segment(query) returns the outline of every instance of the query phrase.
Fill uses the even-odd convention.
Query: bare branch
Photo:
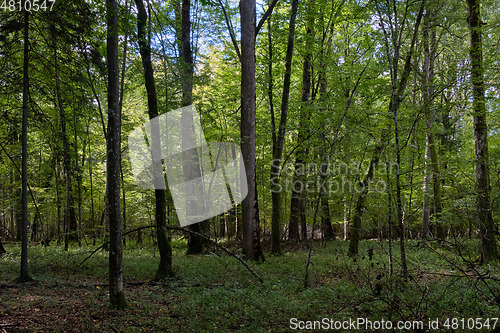
[[[269,17],[272,13],[275,7],[279,0],[273,0],[273,1],[268,8],[262,17],[259,21],[256,28],[255,33],[256,37],[258,34],[258,33],[262,27],[265,22]]]
[[[234,47],[239,60],[241,61],[241,53],[235,36],[234,29],[230,20],[227,14],[225,7],[222,2],[221,0],[218,0],[224,15],[226,24],[227,27]]]
[[[172,230],[180,231],[194,235],[198,236],[208,241],[229,255],[235,258],[255,277],[263,284],[263,279],[248,265],[244,259],[232,252],[207,236],[189,229],[178,227],[169,226],[165,226],[165,229]],[[84,263],[98,251],[108,245],[110,241],[108,241],[103,244],[97,248],[86,258],[79,264],[80,267]],[[156,224],[151,226],[143,226],[129,231],[123,234],[123,236],[135,232],[145,229],[152,228],[157,228]]]

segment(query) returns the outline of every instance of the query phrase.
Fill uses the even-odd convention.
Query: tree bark
[[[190,0],[182,0],[180,7],[180,19],[181,23],[180,38],[179,42],[180,46],[181,67],[180,69],[181,75],[182,97],[181,103],[182,107],[191,105],[193,102],[192,91],[193,93],[193,79],[194,69],[193,56],[191,46],[191,22],[190,11],[191,9]],[[203,252],[203,245],[202,238],[195,234],[188,234],[188,245],[187,254],[199,254]],[[200,174],[199,163],[198,156],[191,152],[191,156],[186,158],[193,159],[192,170],[187,170],[185,165],[184,168],[185,175],[187,179],[192,179],[189,173]],[[202,221],[202,222],[190,225],[188,228],[195,233],[201,233],[202,229],[206,229],[206,221]],[[190,119],[184,119],[189,123]],[[189,133],[183,133],[184,136]],[[183,113],[183,119],[185,116]],[[190,198],[186,198],[188,201]],[[188,210],[190,205],[188,204]]]
[[[358,246],[360,238],[361,232],[362,220],[365,207],[366,198],[368,193],[370,183],[374,175],[374,170],[379,161],[379,159],[383,149],[383,145],[377,145],[373,152],[373,155],[371,160],[367,171],[363,179],[360,183],[361,190],[357,200],[354,215],[352,220],[352,224],[350,236],[349,255],[353,256],[358,254]]]
[[[0,255],[2,255],[2,254],[6,253],[6,251],[3,245],[1,238],[0,239]]]
[[[298,4],[298,0],[293,0],[291,7],[291,16],[289,24],[289,29],[285,62],[285,69],[281,107],[280,121],[277,138],[273,143],[273,160],[271,164],[271,172],[270,177],[271,181],[272,203],[271,253],[278,254],[282,254],[280,242],[281,242],[281,230],[282,190],[280,184],[280,170],[282,154],[283,154],[287,120],[291,79],[291,70],[294,45],[295,29]]]
[[[118,7],[117,0],[106,0],[107,16],[107,63],[108,85],[108,116],[107,139],[107,162],[106,166],[107,176],[107,206],[109,225],[110,240],[109,247],[109,289],[111,306],[118,309],[124,309],[127,305],[125,299],[123,288],[123,278],[122,227],[120,203],[120,179],[121,149],[121,116],[119,104],[119,72],[118,49]]]
[[[59,64],[56,43],[54,39],[54,61],[56,86],[57,106],[59,111],[61,134],[61,138],[63,145],[63,163],[65,179],[65,200],[66,198],[64,213],[64,242],[65,250],[68,251],[69,241],[73,241],[78,239],[77,232],[77,224],[74,206],[72,183],[72,171],[70,151],[70,147],[67,134],[66,125],[66,112],[65,112],[63,99],[61,94],[61,90],[59,74]]]
[[[325,193],[322,195],[321,202],[321,226],[323,237],[326,240],[330,240],[335,238],[335,234],[333,229],[332,227],[330,213],[329,208],[329,204],[327,196],[329,194]]]
[[[154,75],[151,59],[151,51],[150,44],[147,38],[146,30],[146,26],[148,19],[147,13],[144,5],[143,0],[135,0],[138,12],[137,17],[138,40],[144,72],[148,103],[148,113],[150,120],[158,116],[158,106]],[[172,250],[168,239],[166,235],[166,190],[162,189],[155,189],[155,224],[157,225],[156,232],[157,241],[160,255],[160,260],[155,279],[158,280],[173,276],[172,265]],[[160,132],[159,123],[156,122],[154,127],[152,124],[151,133],[151,145],[152,151],[161,151]],[[154,183],[158,184],[164,181],[164,176],[162,162],[161,160],[153,164],[154,172]]]
[[[430,159],[429,144],[429,140],[427,140],[425,151],[424,163],[425,163],[424,167],[423,190],[422,216],[422,238],[426,238],[431,236],[430,229],[431,200],[430,189],[430,182],[431,178],[430,171],[430,165],[429,161]]]
[[[123,45],[124,45],[123,49],[122,66],[121,70],[120,87],[120,96],[119,101],[120,113],[122,113],[123,107],[124,88],[125,80],[126,67],[127,57],[128,43],[129,29],[127,28],[125,32],[124,40]],[[122,214],[123,228],[123,232],[126,232],[127,228],[127,221],[126,216],[127,218],[126,205],[127,202],[126,197],[126,193],[124,176],[123,171],[123,166],[121,163],[120,168],[121,183],[122,191],[123,209]],[[130,12],[132,3],[129,4],[128,0],[127,0],[125,5],[128,9],[127,11],[127,15],[130,15]],[[123,242],[123,246],[126,247],[126,240],[124,237]]]
[[[13,220],[12,222],[14,225],[13,231],[15,236],[15,240],[19,242],[22,240],[22,226],[23,222],[22,217],[22,186],[17,186],[13,190],[13,195],[16,199],[13,209]],[[10,176],[14,184],[22,184],[21,174],[16,171]],[[13,137],[16,145],[20,142],[22,147],[22,137],[18,135],[17,129],[14,129]],[[19,154],[15,157],[18,162]]]
[[[332,239],[334,236],[333,230],[331,224],[328,200],[329,193],[323,190],[320,194],[320,200],[317,205],[320,205],[321,219],[321,230],[324,240]],[[323,149],[320,155],[321,166],[319,167],[320,171],[319,184],[325,184],[328,171],[329,157]],[[320,63],[320,73],[319,77],[320,83],[320,100],[325,103],[324,97],[326,97],[327,90],[326,71],[323,61],[321,58]],[[326,138],[325,134],[326,130],[326,120],[321,120],[323,130],[319,132],[320,142],[326,142]],[[321,106],[320,112],[324,112],[325,108]]]
[[[499,258],[495,224],[492,217],[491,206],[491,197],[489,161],[488,150],[488,132],[486,118],[485,89],[484,78],[484,67],[482,51],[482,24],[480,10],[480,0],[467,0],[469,14],[468,19],[470,34],[471,79],[473,87],[473,110],[475,149],[476,171],[476,200],[477,214],[482,244],[481,258],[486,262]]]
[[[255,90],[256,86],[255,67],[255,46],[256,12],[256,4],[255,0],[240,0],[239,6],[241,19],[241,118],[241,146],[242,156],[245,164],[248,193],[242,203],[243,247],[243,253],[247,259],[258,260],[264,259],[260,243],[260,229],[258,217],[258,208],[256,188],[256,99]]]
[[[433,123],[434,114],[433,110],[434,92],[434,68],[436,49],[436,33],[433,21],[432,3],[427,3],[428,7],[424,19],[425,23],[423,31],[424,61],[423,103],[426,120],[426,159],[430,157],[430,164],[432,173],[433,199],[433,218],[437,223],[434,229],[438,239],[444,239],[446,235],[445,229],[439,222],[442,207],[441,192],[441,185],[436,142],[434,134]],[[430,207],[423,207],[423,237],[430,237]],[[424,185],[424,205],[430,203],[430,199],[428,196],[428,183]],[[429,180],[427,173],[424,177],[424,182]]]
[[[23,100],[22,123],[22,165],[21,169],[22,175],[21,205],[22,205],[21,252],[21,259],[20,276],[17,282],[26,282],[32,280],[28,272],[28,204],[27,181],[27,171],[28,167],[27,160],[28,156],[27,147],[28,114],[29,102],[29,12],[25,10],[24,17],[24,49],[23,72]]]
[[[300,240],[299,231],[299,225],[301,225],[303,238],[305,241],[307,238],[307,234],[305,231],[305,192],[304,194],[305,172],[304,170],[305,156],[309,153],[305,143],[308,133],[308,124],[309,112],[306,104],[309,103],[311,87],[311,63],[312,33],[312,26],[313,22],[309,18],[306,34],[306,48],[307,52],[304,58],[302,73],[302,77],[301,106],[299,118],[299,127],[297,139],[297,144],[300,146],[296,153],[295,167],[290,206],[289,239],[297,242]]]

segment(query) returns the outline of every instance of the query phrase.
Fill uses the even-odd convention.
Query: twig
[[[22,326],[19,324],[12,324],[6,323],[8,324],[0,324],[0,328],[2,328],[2,329],[7,327],[11,327]]]
[[[241,54],[235,35],[233,26],[225,8],[225,7],[221,0],[218,0],[219,3],[224,15],[227,28],[229,32],[231,40],[235,49],[238,58],[241,62]]]
[[[272,13],[274,9],[274,8],[279,0],[273,0],[273,1],[268,8],[264,14],[259,21],[256,27],[255,33],[256,37],[262,27],[263,25]]]

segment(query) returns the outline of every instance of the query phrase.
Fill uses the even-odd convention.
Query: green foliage
[[[9,316],[19,314],[18,321],[23,323],[26,318],[38,318],[36,313],[23,314],[21,304],[9,296],[17,294],[27,306],[34,303],[49,319],[57,313],[60,319],[52,323],[41,320],[32,322],[30,327],[35,330],[46,330],[51,325],[50,330],[61,332],[68,317],[63,308],[67,304],[80,309],[73,325],[80,327],[95,318],[106,317],[89,328],[89,332],[98,331],[109,325],[127,332],[135,332],[145,328],[152,330],[174,329],[180,332],[201,331],[210,332],[235,329],[245,332],[284,332],[289,330],[290,318],[305,320],[320,320],[327,317],[336,320],[364,317],[374,320],[415,320],[431,318],[492,317],[497,316],[499,305],[491,301],[491,295],[486,285],[460,271],[466,267],[453,248],[444,249],[434,245],[428,247],[422,242],[409,242],[408,254],[411,281],[403,285],[397,274],[391,277],[388,271],[387,245],[372,241],[360,243],[360,256],[355,260],[346,256],[348,243],[339,241],[330,242],[325,246],[315,246],[311,276],[311,288],[303,290],[304,263],[308,252],[302,250],[287,252],[281,257],[269,255],[265,263],[252,265],[266,281],[261,285],[233,258],[219,254],[189,257],[183,256],[185,244],[174,241],[175,279],[161,284],[149,284],[157,266],[153,248],[130,248],[124,251],[124,272],[129,308],[118,315],[105,308],[106,286],[102,284],[107,278],[107,254],[102,250],[79,268],[78,263],[87,256],[90,247],[66,251],[58,247],[31,247],[30,270],[39,283],[32,288],[28,286],[5,286],[14,278],[19,254],[18,247],[7,244],[9,254],[0,258],[0,286],[3,290],[0,299],[0,312]],[[499,278],[500,266],[490,266],[491,277]],[[492,280],[485,280],[489,287],[499,292],[500,285]],[[461,247],[475,247],[474,243],[468,242]],[[479,273],[487,273],[488,268],[480,268]]]

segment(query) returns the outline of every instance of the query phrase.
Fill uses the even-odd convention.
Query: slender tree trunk
[[[325,240],[330,240],[335,238],[335,234],[331,223],[330,211],[327,195],[329,194],[325,193],[322,195],[321,204],[321,214],[322,212],[321,219],[321,225],[323,236]]]
[[[190,106],[193,102],[192,94],[193,90],[193,79],[194,67],[193,56],[191,46],[191,15],[190,17],[191,4],[190,0],[182,0],[180,11],[180,19],[181,23],[180,40],[181,74],[182,97],[181,106]],[[189,234],[188,239],[188,245],[187,254],[199,254],[203,252],[203,242],[201,237],[193,234]],[[199,160],[197,155],[191,154],[192,156],[189,158],[193,160],[192,170],[185,170],[185,172],[190,173],[201,174],[199,167]],[[191,231],[199,233],[206,228],[207,221],[204,221],[188,226]],[[191,120],[189,119],[183,119],[188,122]],[[190,179],[192,178],[186,174],[187,178]],[[184,136],[190,133],[183,133]],[[190,200],[190,198],[186,198],[186,200]],[[186,116],[183,113],[183,118]],[[188,210],[190,205],[188,204]]]
[[[82,237],[83,233],[82,228],[82,185],[80,168],[78,154],[78,146],[77,123],[77,118],[75,114],[74,121],[74,148],[75,158],[74,169],[76,173],[77,191],[78,204],[77,215],[78,216],[77,221],[77,230],[76,235],[78,242],[78,246],[81,246]],[[85,148],[83,146],[82,167],[84,166],[85,156]],[[81,145],[85,146],[85,142]]]
[[[121,181],[122,197],[122,205],[123,207],[122,211],[123,231],[125,233],[127,229],[127,224],[126,215],[127,217],[126,208],[126,193],[124,176],[123,171],[123,166],[121,163],[120,168],[120,177]],[[125,248],[126,244],[126,238],[123,238],[123,245]]]
[[[273,146],[273,160],[271,166],[271,172],[270,177],[271,181],[272,203],[271,253],[278,254],[282,253],[280,244],[281,240],[281,222],[282,200],[282,190],[280,184],[280,174],[281,160],[284,148],[288,112],[291,78],[293,52],[295,35],[295,27],[298,5],[298,0],[292,0],[287,47],[285,61],[285,69],[280,119],[278,134]]]
[[[91,228],[92,232],[91,232],[93,243],[94,246],[95,244],[95,240],[97,235],[95,233],[95,213],[94,200],[93,179],[93,170],[92,166],[93,162],[91,151],[91,144],[89,139],[89,147],[88,158],[89,171],[90,193],[91,206],[90,215],[90,220]]]
[[[21,195],[22,209],[21,255],[20,276],[18,280],[20,282],[24,282],[32,280],[28,272],[28,204],[27,181],[27,171],[28,167],[27,160],[28,156],[27,147],[28,114],[29,102],[29,12],[25,10],[24,17],[24,49],[23,72],[23,101],[22,124],[22,168],[22,191]]]
[[[429,2],[427,11],[424,18],[425,25],[423,31],[424,61],[423,103],[426,120],[427,139],[426,146],[426,158],[430,158],[430,164],[432,173],[433,197],[433,206],[434,218],[437,222],[435,229],[437,238],[444,239],[446,235],[444,226],[441,225],[439,219],[440,219],[442,203],[441,200],[441,185],[439,168],[437,151],[433,126],[434,111],[433,113],[434,89],[434,68],[436,48],[436,33],[433,21],[432,3]],[[428,220],[423,222],[423,237],[429,236],[430,216],[422,215]],[[429,198],[424,198],[424,204],[429,202]],[[429,211],[430,207],[424,210],[424,214],[427,214],[426,210]],[[424,192],[424,196],[429,194]],[[428,175],[424,180],[428,179]]]
[[[392,232],[393,228],[392,217],[392,193],[390,183],[390,166],[388,161],[387,158],[385,162],[386,172],[387,189],[388,201],[388,243],[389,265],[389,273],[391,277],[393,273],[393,266],[392,243]]]
[[[297,144],[301,145],[296,154],[295,167],[291,199],[290,206],[289,239],[298,242],[300,238],[299,233],[299,224],[304,221],[303,229],[305,229],[305,187],[304,189],[305,179],[305,156],[309,153],[305,143],[308,133],[308,122],[309,114],[307,104],[310,98],[311,84],[311,60],[312,34],[312,23],[309,19],[306,36],[306,48],[308,51],[304,59],[302,73],[302,86],[301,99],[302,103],[299,118],[299,127],[297,140]],[[306,234],[303,230],[303,239],[306,240]]]
[[[430,184],[431,177],[430,172],[430,165],[429,161],[430,157],[428,141],[427,139],[427,144],[425,150],[425,158],[423,186],[423,192],[422,215],[422,238],[426,238],[430,236],[430,216],[431,207]]]
[[[422,0],[416,21],[413,32],[410,49],[406,57],[406,61],[400,81],[398,83],[398,66],[400,54],[401,42],[400,40],[394,42],[394,52],[392,55],[388,46],[388,39],[395,40],[399,33],[399,29],[404,28],[398,26],[397,17],[397,13],[394,13],[396,29],[392,31],[390,36],[384,29],[386,44],[386,51],[388,60],[391,64],[391,83],[392,89],[391,100],[389,106],[389,112],[393,118],[394,131],[395,137],[396,169],[396,208],[398,223],[398,229],[400,240],[400,246],[402,273],[404,280],[408,276],[407,268],[405,246],[405,230],[404,226],[400,176],[401,172],[401,155],[399,141],[398,115],[399,107],[402,101],[402,94],[405,90],[411,69],[411,65],[412,57],[417,39],[420,23],[424,12],[425,0]]]
[[[387,58],[391,66],[391,88],[392,86],[391,99],[389,105],[389,113],[391,117],[395,116],[403,99],[411,69],[411,63],[420,24],[423,14],[425,0],[423,0],[420,6],[419,12],[415,23],[410,48],[406,57],[404,68],[399,81],[397,75],[399,56],[399,50],[400,44],[395,45],[394,55],[390,56],[389,40],[393,40],[392,32],[387,32],[383,25],[383,31],[385,38]],[[364,205],[371,180],[373,176],[373,168],[377,165],[381,155],[387,143],[389,128],[382,132],[380,143],[374,148],[372,157],[366,174],[363,180],[360,184],[362,188],[358,196],[351,233],[349,252],[350,256],[358,254],[358,243],[359,243]],[[401,223],[398,223],[402,232],[402,212],[399,216]],[[377,3],[377,8],[381,21],[384,21],[380,12]],[[393,118],[395,126],[397,118]],[[403,273],[407,270],[403,266]],[[401,206],[398,207],[402,211]]]
[[[258,207],[256,187],[256,101],[255,89],[256,87],[255,66],[255,41],[256,19],[256,0],[240,0],[239,6],[241,21],[241,95],[241,146],[242,156],[245,164],[248,193],[242,204],[243,253],[247,259],[258,260],[264,259],[260,243],[260,229],[258,215]]]
[[[321,214],[321,231],[324,239],[332,239],[334,236],[333,230],[331,224],[329,211],[328,198],[329,193],[324,193],[327,191],[323,191],[319,194],[321,199],[318,202]],[[326,111],[327,85],[325,55],[329,54],[329,50],[327,46],[327,53],[323,48],[320,52],[319,77],[318,79],[319,83],[319,90],[320,96],[319,100],[323,105],[319,108],[320,113],[324,113]],[[327,154],[326,149],[321,149],[320,154],[320,158],[321,164],[319,170],[320,175],[319,180],[319,184],[326,184],[326,178],[328,173],[329,161],[329,157]],[[320,142],[327,142],[325,134],[327,130],[326,118],[323,114],[320,121],[322,129],[319,134],[319,138]]]
[[[228,230],[228,239],[233,236],[236,236],[236,239],[240,241],[242,240],[242,227],[241,218],[239,218],[239,214],[238,205],[236,205],[229,211],[230,219],[231,223],[227,226]],[[233,160],[236,161],[236,150],[234,144],[231,147],[231,155]],[[239,189],[240,183],[238,177],[236,180],[236,185]],[[234,166],[237,168],[239,162],[235,162]]]
[[[480,9],[480,0],[467,0],[468,8],[469,12],[468,19],[470,34],[470,39],[471,79],[473,87],[473,110],[474,128],[476,171],[476,198],[477,214],[482,244],[482,259],[486,262],[499,258],[498,246],[496,234],[497,232],[492,216],[491,207],[491,196],[488,148],[488,133],[486,117],[485,91],[484,76],[484,67],[482,51],[482,25]]]
[[[361,188],[356,204],[354,215],[352,220],[352,224],[350,236],[349,255],[353,256],[358,254],[358,244],[360,239],[362,222],[363,215],[365,207],[366,198],[369,190],[369,186],[372,179],[374,175],[374,170],[379,160],[383,147],[382,145],[378,145],[375,149],[367,171],[363,179],[359,184]]]
[[[0,239],[0,255],[4,254],[5,252],[6,254],[6,251],[2,243],[1,237]]]
[[[347,197],[348,199],[347,195],[348,194],[344,195],[343,206],[344,210],[344,214],[343,233],[343,240],[346,241],[349,237],[349,230],[348,226],[350,218],[349,206],[348,204]]]
[[[14,206],[14,218],[13,222],[15,225],[15,230],[13,230],[15,236],[15,240],[20,242],[22,239],[22,226],[23,222],[22,217],[22,186],[18,187],[14,189],[14,196],[16,199]],[[13,179],[15,184],[22,184],[22,180],[17,170],[13,175]],[[16,143],[23,140],[15,132]],[[22,141],[21,144],[22,147]]]
[[[138,13],[137,15],[138,39],[145,78],[145,82],[148,100],[148,110],[149,118],[152,119],[158,116],[157,96],[151,59],[151,50],[149,42],[146,35],[146,26],[148,19],[147,13],[144,5],[143,0],[135,0]],[[158,280],[173,276],[172,267],[172,250],[168,239],[166,235],[166,191],[163,189],[155,189],[155,222],[157,226],[156,233],[160,257],[160,262],[154,279]],[[159,123],[155,122],[151,129],[151,143],[152,151],[160,152],[161,148]],[[161,160],[153,164],[154,172],[154,183],[158,184],[164,181],[164,176],[162,162]]]
[[[124,88],[126,68],[127,58],[128,43],[129,29],[125,30],[123,53],[120,83],[120,96],[119,101],[120,113],[122,113],[123,107]],[[124,234],[127,228],[126,211],[126,193],[124,176],[123,171],[123,166],[124,165],[120,164],[120,171],[121,181],[122,195],[123,209],[122,213],[123,229]],[[131,3],[129,4],[128,0],[127,0],[125,5],[128,9],[127,10],[127,15],[130,15]],[[126,246],[126,237],[123,240],[123,246]]]
[[[58,238],[57,243],[60,244],[61,242],[61,235],[62,237],[61,228],[61,202],[59,186],[60,178],[60,167],[59,163],[58,158],[56,158],[54,167],[55,179],[56,200],[57,218],[57,230]]]
[[[106,0],[107,14],[107,41],[108,109],[107,146],[107,206],[109,225],[110,240],[109,247],[109,289],[111,306],[118,309],[124,309],[127,305],[125,299],[123,288],[123,262],[122,227],[120,203],[120,177],[119,173],[121,161],[121,116],[119,104],[119,72],[118,49],[118,7],[117,0]]]
[[[406,280],[408,274],[407,269],[406,257],[405,246],[405,233],[403,213],[403,208],[401,194],[401,184],[400,179],[401,169],[401,157],[399,141],[399,129],[398,124],[397,109],[393,107],[393,116],[394,126],[395,140],[396,162],[396,207],[398,222],[400,241],[401,263],[403,276]]]
[[[69,241],[77,240],[77,224],[74,206],[74,202],[72,192],[72,171],[70,151],[70,147],[67,135],[66,124],[66,116],[61,91],[59,73],[59,64],[56,46],[54,42],[54,60],[55,74],[56,88],[57,104],[59,111],[61,131],[61,137],[63,145],[63,162],[65,178],[65,200],[66,198],[64,216],[65,250],[68,250]]]

